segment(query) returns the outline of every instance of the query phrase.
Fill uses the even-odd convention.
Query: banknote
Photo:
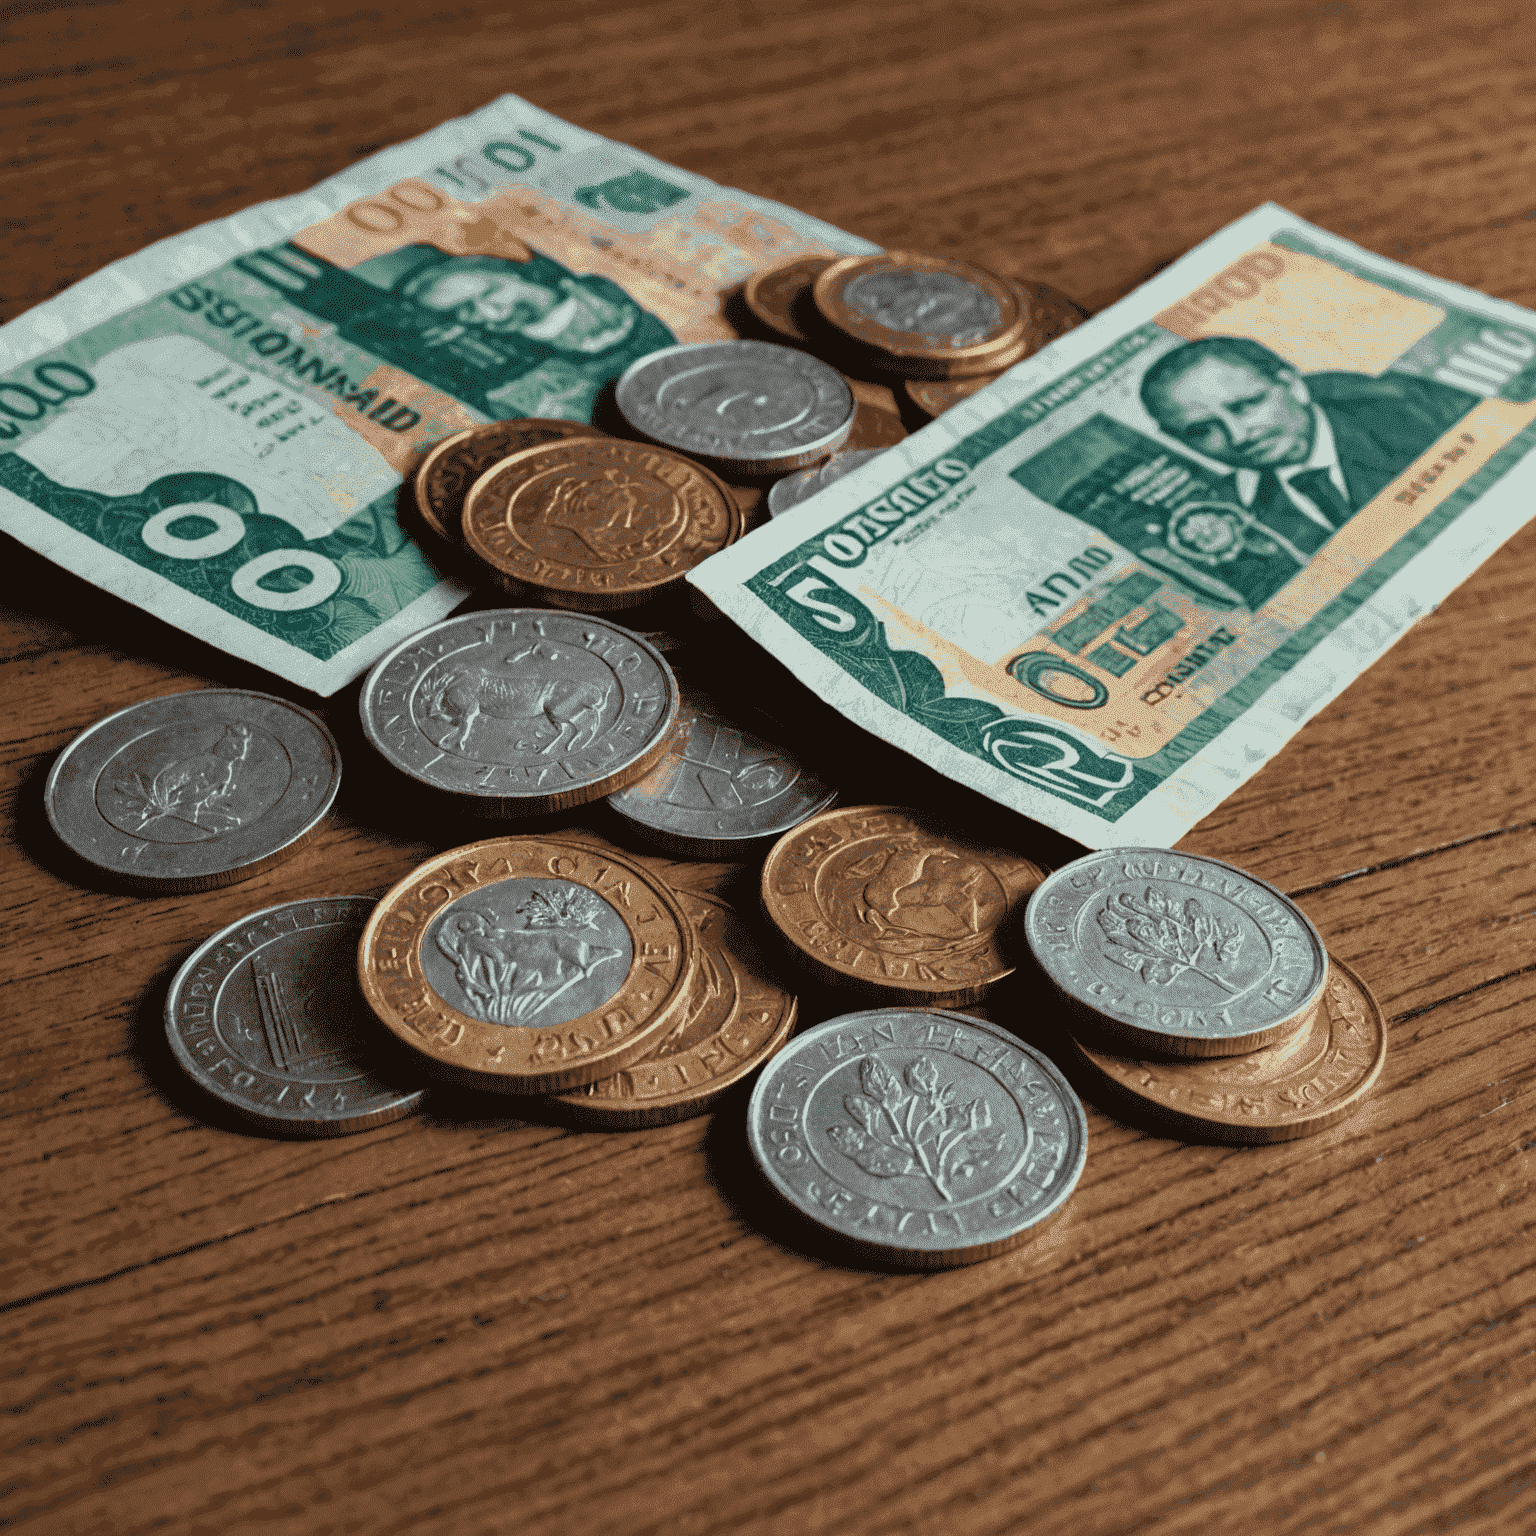
[[[0,328],[0,528],[79,575],[198,637],[322,695],[336,691],[406,635],[444,616],[465,594],[439,572],[396,517],[401,481],[428,446],[449,433],[487,420],[531,416],[588,420],[599,392],[640,355],[671,343],[733,336],[721,298],[759,267],[799,253],[870,252],[870,244],[784,206],[716,184],[574,126],[510,96],[366,160],[311,190],[169,238],[112,265]]]
[[[1256,771],[1309,719],[1536,511],[1536,314],[1381,258],[1268,204],[1224,229],[1134,292],[902,442],[701,566],[690,578],[727,614],[853,721],[965,784],[1092,847],[1170,844]]]

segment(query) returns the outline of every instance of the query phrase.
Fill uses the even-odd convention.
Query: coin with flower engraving
[[[246,690],[204,689],[144,699],[97,721],[73,740],[55,761],[44,788],[45,811],[56,834],[78,856],[120,882],[157,891],[197,891],[245,880],[296,852],[315,834],[335,799],[341,776],[340,752],[329,730],[314,714],[275,696]]]
[[[956,1012],[889,1008],[843,1015],[799,1034],[769,1062],[754,1087],[748,1111],[748,1141],[757,1164],[771,1188],[799,1213],[849,1245],[883,1261],[918,1268],[940,1268],[989,1258],[1013,1248],[1066,1203],[1086,1162],[1088,1127],[1083,1107],[1067,1080],[1047,1057],[999,1026]]]
[[[775,482],[768,492],[769,517],[778,517],[807,500],[819,491],[884,453],[883,447],[853,451],[844,450],[833,455],[822,465],[787,476]]]
[[[1234,1056],[1272,1045],[1302,1025],[1321,1000],[1328,972],[1328,957],[1317,931],[1299,907],[1270,885],[1220,860],[1155,848],[1112,848],[1084,856],[1058,869],[1031,897],[1025,916],[1025,934],[1034,957],[1068,1007],[1141,1050],[1180,1056]]]
[[[213,935],[195,950],[173,978],[165,1005],[165,1024],[172,1053],[195,1083],[246,1119],[283,1134],[318,1138],[346,1134],[396,1120],[419,1109],[427,1091],[402,1054],[380,1046],[378,1027],[357,986],[355,960],[358,941],[375,904],[371,898],[344,896],[295,900],[253,913]]]
[[[811,303],[811,290],[815,280],[836,258],[829,255],[811,255],[801,254],[755,272],[744,284],[743,298],[749,310],[763,325],[793,341],[806,341],[806,333],[799,321],[804,317],[803,308]]]

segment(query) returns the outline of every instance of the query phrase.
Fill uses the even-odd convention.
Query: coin
[[[1007,279],[1020,295],[1027,309],[1028,352],[1032,354],[1063,334],[1075,328],[1090,317],[1089,311],[1060,290],[1050,285],[1026,279],[1011,278]]]
[[[225,927],[197,948],[172,979],[165,1007],[166,1032],[175,1057],[194,1082],[245,1118],[290,1135],[325,1137],[355,1132],[396,1120],[417,1110],[427,1090],[404,1079],[406,1073],[380,1072],[378,1046],[367,1037],[378,1030],[358,991],[355,967],[356,945],[375,902],[360,895],[297,900],[266,908]]]
[[[889,447],[903,441],[908,435],[900,417],[893,411],[884,409],[864,401],[858,401],[855,420],[848,438],[839,451],[848,452]]]
[[[850,434],[856,406],[849,385],[835,369],[808,353],[762,341],[732,340],[679,345],[652,352],[629,366],[618,382],[615,401],[627,421],[639,434],[686,454],[704,457],[740,474],[779,474],[807,466],[839,448]]]
[[[634,862],[584,843],[532,836],[481,841],[437,856],[408,874],[384,896],[366,925],[357,952],[358,973],[367,1003],[393,1034],[461,1083],[511,1093],[551,1092],[608,1077],[647,1054],[681,1020],[696,964],[697,943],[688,916],[669,887]]]
[[[1058,869],[1032,896],[1025,914],[1025,935],[1035,958],[1068,1007],[1140,1049],[1180,1056],[1230,1056],[1260,1049],[1291,1033],[1319,1003],[1327,975],[1327,954],[1315,928],[1299,908],[1267,883],[1217,859],[1153,848],[1115,848],[1087,855]]]
[[[313,836],[334,802],[341,775],[340,753],[330,732],[317,716],[278,697],[246,690],[208,689],[144,699],[101,719],[77,736],[56,759],[45,784],[44,805],[55,834],[80,858],[124,883],[161,892],[204,890],[244,880],[292,855]]]
[[[438,536],[455,543],[461,538],[461,516],[464,499],[474,481],[501,460],[524,449],[552,441],[579,436],[604,436],[598,429],[582,422],[534,418],[493,422],[459,431],[434,445],[419,464],[413,479],[414,502],[423,520]]]
[[[1118,1094],[1187,1138],[1253,1144],[1291,1139],[1317,1133],[1355,1112],[1380,1076],[1386,1053],[1386,1025],[1379,1004],[1354,971],[1332,957],[1323,1003],[1304,1027],[1280,1042],[1240,1056],[1149,1061],[1129,1060],[1079,1036],[1074,1042],[1082,1056]]]
[[[777,837],[832,803],[837,792],[807,770],[791,752],[731,723],[697,692],[683,689],[676,729],[663,757],[645,777],[608,797],[608,805],[628,824],[668,850],[703,859],[742,859],[758,845]]]
[[[811,289],[815,280],[836,258],[831,256],[802,254],[760,270],[747,279],[743,289],[743,299],[751,313],[765,326],[794,341],[806,341],[806,334],[796,319],[796,311],[810,302]]]
[[[936,417],[958,402],[975,394],[1001,376],[1000,372],[949,380],[906,379],[903,384],[904,391],[914,404],[931,416]]]
[[[587,437],[547,443],[504,458],[475,482],[465,499],[462,525],[465,546],[516,594],[532,594],[559,605],[586,611],[611,611],[682,593],[686,572],[742,536],[743,520],[731,493],[712,473],[663,448],[610,438]]]
[[[997,929],[1007,915],[1046,877],[1038,865],[1004,850],[984,847],[932,829],[913,811],[891,806],[860,806],[827,810],[784,835],[769,852],[760,878],[764,910],[796,956],[822,979],[913,1005],[953,1006],[977,1000],[1014,970],[997,947]]]
[[[1067,1201],[1086,1163],[1088,1122],[1081,1104],[1065,1077],[1045,1056],[995,1024],[946,1011],[882,1009],[843,1015],[800,1034],[768,1063],[754,1087],[748,1111],[748,1144],[769,1185],[799,1213],[868,1255],[913,1267],[936,1268],[987,1259],[1014,1247]]]
[[[768,509],[771,517],[777,517],[799,505],[823,489],[885,452],[882,447],[855,451],[844,451],[833,455],[822,465],[787,476],[771,485],[768,496]]]
[[[678,889],[677,898],[694,925],[699,941],[699,962],[684,1014],[657,1047],[624,1071],[559,1098],[584,1121],[608,1127],[632,1129],[664,1124],[706,1113],[724,1093],[754,1072],[788,1040],[796,1022],[797,999],[773,979],[741,921],[727,905],[712,897]]]
[[[643,777],[664,753],[678,714],[677,680],[660,652],[630,631],[592,615],[517,608],[462,614],[420,631],[381,658],[364,682],[359,703],[364,733],[381,755],[402,773],[487,814],[518,815],[560,810],[598,798]]]

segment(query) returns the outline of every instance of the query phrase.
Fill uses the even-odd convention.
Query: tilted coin
[[[1088,1127],[1083,1107],[1065,1077],[1045,1056],[997,1025],[953,1012],[891,1008],[848,1014],[803,1032],[770,1060],[754,1087],[748,1112],[748,1144],[769,1185],[797,1211],[846,1242],[885,1261],[929,1269],[972,1262],[1008,1251],[1067,1201],[1085,1165]]]
[[[368,922],[357,950],[357,972],[368,1004],[394,1035],[460,1082],[508,1093],[551,1093],[610,1076],[648,1053],[683,1016],[696,964],[697,942],[688,916],[669,887],[631,860],[582,843],[551,838],[515,837],[484,841],[449,851],[423,863],[386,893]]]
[[[815,279],[837,258],[824,255],[799,255],[756,272],[747,280],[743,289],[743,299],[752,314],[765,326],[794,341],[806,341],[806,334],[797,320],[797,311],[810,302],[811,289]]]
[[[602,797],[644,776],[664,753],[677,718],[678,690],[671,668],[659,652],[628,629],[593,616],[555,610],[515,608],[462,614],[421,631],[382,657],[364,682],[359,702],[363,729],[371,744],[400,772],[488,814],[534,814],[558,810]]]
[[[616,401],[621,412],[637,433],[681,452],[709,459],[738,474],[779,474],[809,465],[841,447],[853,428],[855,400],[846,380],[834,369],[808,353],[762,341],[734,340],[684,344],[652,352],[631,365],[617,382]]]
[[[883,453],[883,447],[853,451],[844,451],[833,455],[822,465],[787,476],[771,485],[768,496],[768,509],[771,517],[776,517],[801,504],[820,491]]]
[[[291,901],[256,912],[224,928],[197,948],[172,979],[164,1011],[169,1045],[183,1069],[200,1087],[248,1119],[291,1135],[323,1137],[352,1133],[398,1119],[418,1109],[427,1093],[388,1051],[391,1069],[381,1073],[377,1027],[357,987],[355,961],[358,941],[375,904],[371,898],[344,896]]]
[[[914,811],[892,806],[859,806],[827,810],[783,836],[767,856],[760,879],[764,910],[795,956],[830,984],[856,985],[879,996],[915,1006],[957,1005],[977,1000],[1015,969],[999,949],[997,932],[1004,919],[1046,876],[1039,866],[1006,850],[986,847],[937,831]]]
[[[1387,1030],[1379,1004],[1356,974],[1337,959],[1332,958],[1323,1003],[1300,1030],[1275,1044],[1240,1056],[1147,1061],[1129,1059],[1105,1050],[1099,1043],[1079,1036],[1074,1041],[1081,1055],[1107,1082],[1114,1092],[1185,1137],[1244,1144],[1267,1143],[1318,1133],[1355,1112],[1374,1086],[1385,1061]]]
[[[1033,894],[1025,914],[1025,933],[1034,957],[1068,1006],[1138,1048],[1176,1056],[1231,1056],[1269,1046],[1299,1026],[1321,999],[1329,965],[1318,931],[1297,905],[1263,881],[1217,859],[1154,848],[1113,848],[1084,856],[1060,868]]]
[[[120,881],[155,891],[198,891],[249,878],[294,853],[312,837],[334,802],[341,775],[340,751],[327,727],[312,713],[275,696],[246,690],[207,689],[144,699],[99,720],[76,737],[56,759],[45,784],[45,808],[54,831],[75,854]]]
[[[710,896],[678,889],[677,898],[694,925],[699,941],[699,961],[684,1014],[659,1044],[626,1070],[560,1097],[562,1102],[589,1124],[630,1129],[665,1124],[708,1112],[723,1093],[749,1076],[781,1047],[794,1029],[798,1001],[773,978],[742,922],[727,905]]]
[[[931,416],[936,417],[963,399],[969,398],[1002,376],[999,372],[977,375],[961,379],[934,380],[922,379],[906,379],[903,384],[904,391],[914,404]]]

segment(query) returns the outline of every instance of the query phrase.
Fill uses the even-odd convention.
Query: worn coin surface
[[[426,1092],[393,1050],[380,1054],[377,1027],[357,987],[355,961],[357,943],[375,903],[371,898],[344,896],[296,900],[261,910],[226,927],[202,944],[177,972],[168,993],[164,1016],[169,1044],[180,1065],[200,1087],[248,1119],[291,1135],[324,1137],[351,1133],[400,1118],[420,1107]]]
[[[1024,928],[1033,955],[1068,1006],[1140,1049],[1180,1056],[1231,1056],[1263,1048],[1299,1027],[1321,999],[1328,971],[1328,957],[1316,929],[1297,905],[1263,881],[1219,860],[1153,848],[1114,848],[1087,855],[1058,869],[1030,898]]]
[[[647,1054],[683,1017],[696,963],[697,941],[689,918],[669,886],[631,860],[585,844],[552,838],[510,837],[454,848],[422,864],[388,891],[367,923],[357,950],[357,971],[367,1003],[393,1034],[461,1083],[512,1093],[552,1092],[608,1077]]]
[[[845,450],[833,455],[822,465],[787,476],[771,485],[768,496],[768,508],[771,517],[777,517],[799,505],[820,491],[883,453],[883,447],[851,451]]]
[[[794,341],[806,341],[806,335],[797,318],[797,311],[810,302],[811,289],[815,279],[837,258],[825,255],[800,255],[760,270],[747,279],[743,289],[743,299],[752,314],[768,328]]]
[[[748,1144],[769,1185],[796,1210],[839,1238],[886,1261],[932,1269],[990,1258],[1017,1245],[1067,1201],[1085,1165],[1088,1127],[1082,1105],[1064,1076],[1045,1056],[996,1025],[953,1011],[892,1009],[847,1014],[803,1032],[778,1053],[759,1076],[748,1109]]]
[[[839,372],[806,352],[762,341],[733,340],[684,344],[652,352],[631,365],[617,383],[616,400],[622,414],[638,433],[683,453],[707,458],[735,473],[780,474],[811,464],[842,446],[855,422],[855,398]]]
[[[859,806],[826,810],[783,836],[767,856],[760,880],[764,910],[795,956],[823,980],[840,985],[856,984],[880,997],[913,1005],[953,1006],[977,1000],[1015,969],[998,947],[998,927],[1046,877],[1040,866],[1005,850],[985,847],[939,832],[912,810],[889,806]]]
[[[535,814],[562,809],[601,797],[644,776],[664,753],[676,721],[679,699],[673,670],[655,648],[627,629],[599,618],[555,610],[513,608],[464,614],[425,629],[380,658],[365,682],[359,699],[363,729],[371,744],[401,773],[489,814]]]
[[[57,758],[44,786],[45,809],[55,832],[74,853],[120,881],[158,891],[197,891],[244,880],[293,854],[313,836],[334,801],[341,777],[340,753],[330,731],[314,714],[273,695],[243,690],[207,689],[144,699],[99,720],[74,739]]]

